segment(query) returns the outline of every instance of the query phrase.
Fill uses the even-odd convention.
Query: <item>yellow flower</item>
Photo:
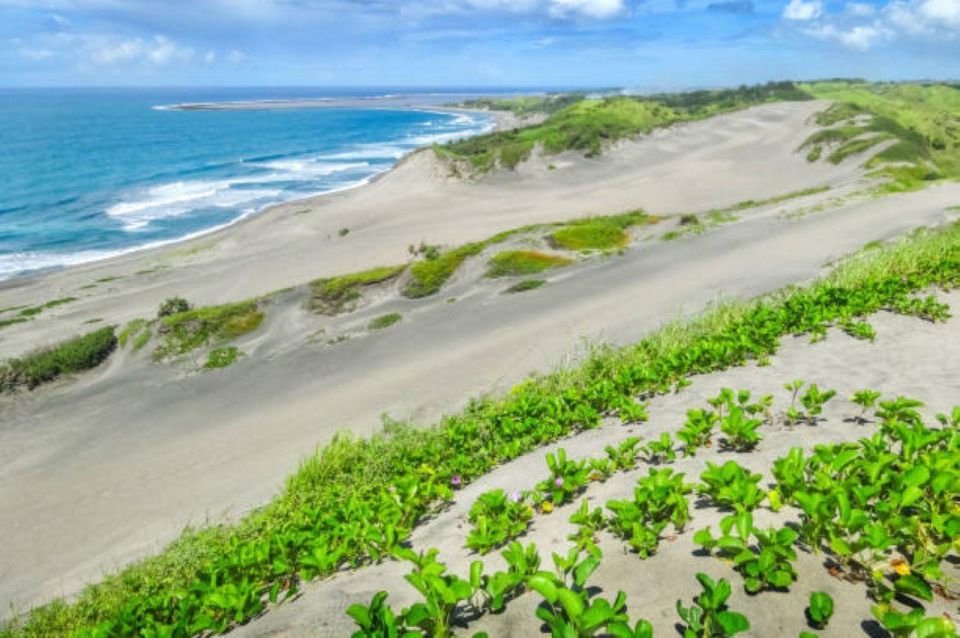
[[[541,508],[544,513],[550,513],[552,512],[554,508],[553,503],[549,501],[546,501],[541,504]]]
[[[898,558],[891,560],[890,564],[893,569],[898,575],[903,576],[909,575],[911,570],[909,564],[902,558]]]

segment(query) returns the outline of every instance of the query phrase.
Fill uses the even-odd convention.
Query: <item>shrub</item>
[[[167,299],[160,304],[158,311],[158,318],[162,318],[186,312],[191,309],[189,302],[182,298],[178,297],[173,297]]]

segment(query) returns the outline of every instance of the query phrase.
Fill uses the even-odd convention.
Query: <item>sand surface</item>
[[[133,318],[152,316],[160,300],[178,294],[198,304],[227,302],[300,284],[312,278],[408,260],[407,245],[421,242],[456,244],[529,223],[644,208],[656,213],[697,211],[822,185],[835,186],[831,192],[749,212],[742,220],[697,237],[666,243],[655,238],[673,222],[638,231],[637,243],[621,256],[591,259],[550,276],[549,286],[523,295],[500,295],[506,283],[478,280],[479,263],[468,264],[437,297],[416,302],[388,295],[355,313],[331,321],[303,311],[298,289],[271,297],[263,327],[237,343],[249,356],[217,373],[197,373],[193,363],[154,364],[146,352],[121,351],[97,371],[0,404],[0,604],[6,611],[75,592],[86,582],[160,548],[186,525],[235,516],[271,497],[301,458],[340,429],[373,432],[382,413],[424,424],[482,392],[503,390],[533,370],[545,370],[578,353],[580,339],[628,343],[678,315],[697,311],[722,295],[751,296],[818,275],[827,262],[870,242],[944,220],[947,207],[960,203],[960,184],[882,199],[840,198],[825,212],[808,211],[859,185],[857,164],[810,164],[794,151],[812,130],[808,121],[823,103],[773,104],[664,131],[620,146],[597,161],[566,155],[523,166],[517,174],[499,174],[474,183],[452,180],[423,152],[369,187],[280,207],[221,233],[173,248],[9,283],[0,291],[0,307],[39,302],[71,294],[82,298],[0,332],[0,356],[11,356],[86,329],[91,318],[119,324]],[[364,329],[371,317],[394,311],[405,314],[402,323],[375,334]],[[85,289],[92,282],[110,275],[123,278]]]
[[[479,494],[490,489],[529,489],[549,475],[544,453],[563,447],[571,458],[604,458],[604,447],[634,435],[653,440],[663,432],[674,433],[682,426],[687,409],[709,407],[705,401],[725,387],[751,390],[755,396],[774,395],[774,412],[782,412],[790,403],[782,384],[800,378],[838,391],[838,397],[825,405],[824,418],[817,426],[763,426],[761,444],[750,454],[705,449],[670,466],[695,483],[709,461],[721,464],[731,459],[764,476],[762,487],[772,481],[771,463],[797,445],[809,450],[816,444],[856,440],[875,431],[875,424],[856,425],[847,420],[860,412],[846,397],[863,388],[879,390],[889,399],[902,394],[925,402],[924,416],[932,425],[934,415],[960,404],[960,317],[955,316],[943,325],[881,312],[870,319],[878,334],[875,343],[859,341],[833,329],[825,341],[811,345],[807,337],[786,338],[780,351],[767,367],[748,366],[694,378],[693,384],[677,394],[658,397],[650,403],[648,423],[626,426],[611,418],[604,425],[519,458],[499,468],[457,493],[453,506],[414,532],[413,546],[418,552],[435,546],[452,573],[465,577],[477,556],[462,546],[470,527],[466,515]],[[765,592],[752,597],[743,591],[741,576],[721,560],[695,553],[694,531],[709,526],[715,530],[724,513],[704,503],[691,506],[692,519],[683,532],[661,541],[658,553],[644,561],[624,549],[625,544],[604,530],[598,538],[605,558],[590,582],[610,601],[620,589],[626,593],[630,617],[650,619],[658,636],[677,636],[675,602],[679,597],[687,604],[700,591],[694,575],[699,571],[732,582],[731,609],[747,614],[752,626],[748,636],[793,636],[808,630],[803,611],[811,591],[827,591],[835,600],[835,614],[827,629],[815,633],[823,637],[885,636],[873,619],[864,585],[835,578],[824,568],[825,556],[798,550],[798,579],[789,592]],[[356,628],[344,610],[353,603],[368,604],[375,592],[387,590],[392,606],[398,610],[419,600],[417,592],[403,579],[408,564],[391,561],[309,585],[300,598],[279,606],[235,632],[239,636],[327,637],[348,635]],[[529,592],[510,602],[503,614],[485,616],[457,633],[467,636],[483,629],[493,636],[533,636],[544,635],[534,614],[541,597]],[[522,542],[539,546],[543,569],[551,569],[550,552],[567,553],[569,535],[577,529],[568,521],[581,499],[547,514],[537,514]],[[616,474],[607,482],[590,484],[584,495],[592,507],[603,507],[609,499],[629,499],[636,479],[647,474],[649,467],[642,463],[635,470]],[[797,517],[790,507],[776,514],[761,506],[754,514],[758,527],[778,526]],[[946,612],[957,618],[957,604],[938,597],[927,608],[927,615]],[[496,551],[484,557],[485,573],[505,569],[505,562]],[[960,578],[960,566],[947,562],[945,580]],[[940,296],[955,309],[960,308],[960,292]]]

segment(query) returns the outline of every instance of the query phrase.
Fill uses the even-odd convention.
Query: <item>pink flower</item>
[[[457,487],[461,485],[462,481],[461,477],[458,475],[453,475],[450,480],[452,486]]]
[[[564,483],[564,479],[562,478],[557,478],[554,483],[556,487],[561,488],[563,487]]]
[[[510,497],[510,501],[517,503],[521,502],[522,498],[521,492],[515,491],[511,493]]]

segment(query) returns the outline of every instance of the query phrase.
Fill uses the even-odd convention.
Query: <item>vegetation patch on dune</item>
[[[630,242],[630,236],[627,229],[633,226],[656,223],[659,219],[638,210],[618,215],[586,218],[563,224],[549,235],[548,239],[554,247],[572,251],[607,250],[623,248]]]
[[[410,298],[419,298],[435,294],[450,279],[462,263],[469,257],[477,255],[486,247],[489,242],[477,242],[464,245],[454,249],[434,255],[410,265],[410,279],[403,289],[403,294]]]
[[[867,151],[884,141],[888,146],[868,159],[865,165],[888,180],[882,191],[915,190],[934,180],[960,178],[960,91],[950,85],[929,83],[870,83],[859,81],[833,81],[807,84],[801,86],[818,98],[831,100],[836,103],[818,117],[818,124],[832,128],[816,133],[807,141],[806,146],[832,149],[826,159],[838,163],[853,155]]]
[[[810,99],[810,95],[789,81],[734,89],[648,96],[612,96],[600,98],[581,97],[555,111],[542,124],[509,131],[500,131],[453,142],[434,148],[442,156],[468,163],[474,170],[487,171],[497,167],[514,168],[528,156],[538,144],[547,154],[570,150],[583,152],[588,156],[596,156],[610,143],[679,122],[696,120],[770,101]],[[506,110],[514,110],[510,102],[493,102],[492,106],[501,106]]]
[[[552,268],[565,266],[574,262],[569,258],[537,251],[521,250],[499,252],[489,260],[485,276],[493,278],[530,275],[539,273]]]
[[[404,270],[407,266],[394,266],[390,267],[380,267],[330,278],[324,278],[315,280],[310,283],[311,296],[308,301],[308,307],[315,312],[327,315],[334,315],[351,310],[356,301],[360,299],[364,287],[380,284],[396,279]]]
[[[162,317],[158,321],[158,334],[162,340],[154,352],[154,358],[158,360],[188,353],[209,343],[233,339],[249,333],[258,328],[263,318],[263,314],[259,309],[256,300],[243,302],[198,308]]]
[[[299,582],[333,574],[342,567],[363,565],[400,551],[417,522],[446,503],[455,487],[465,484],[504,462],[565,436],[599,426],[605,413],[629,411],[639,395],[668,392],[689,382],[688,377],[771,357],[783,336],[807,334],[820,339],[829,325],[886,309],[914,314],[923,311],[914,295],[931,287],[953,288],[960,284],[960,223],[853,256],[825,279],[752,302],[720,306],[697,320],[669,325],[630,348],[598,350],[579,367],[528,380],[500,399],[491,397],[471,402],[464,412],[444,418],[438,426],[424,429],[389,423],[383,433],[370,438],[338,437],[303,464],[277,499],[232,527],[219,527],[187,535],[160,556],[148,559],[87,589],[72,603],[59,602],[40,608],[6,628],[5,636],[69,635],[83,629],[86,636],[153,635],[183,636],[210,631],[219,632],[262,612],[266,605],[295,593]]]
[[[524,292],[536,289],[546,284],[547,280],[537,279],[529,279],[518,282],[508,288],[503,292],[510,294]]]
[[[640,210],[635,210],[626,213],[577,219],[567,222],[530,225],[505,231],[479,242],[474,242],[444,251],[432,246],[425,246],[412,252],[423,254],[424,258],[411,265],[409,269],[410,279],[403,287],[402,294],[410,298],[418,298],[436,294],[467,258],[475,256],[490,246],[498,244],[519,235],[549,229],[568,238],[569,244],[583,247],[571,248],[555,243],[556,247],[573,250],[601,249],[618,248],[624,246],[630,238],[624,229],[637,225],[657,223],[659,219]]]
[[[808,188],[761,200],[745,200],[724,208],[712,209],[701,215],[687,214],[680,216],[679,223],[675,229],[668,231],[660,237],[665,240],[670,241],[687,236],[700,234],[717,226],[733,222],[738,220],[737,212],[778,204],[790,200],[830,191],[830,186]]]
[[[213,349],[208,354],[207,360],[204,365],[204,369],[219,369],[227,367],[236,361],[241,354],[240,350],[234,346],[227,346]]]
[[[0,310],[0,314],[11,312],[18,311],[16,316],[0,320],[0,328],[29,321],[46,310],[62,305],[76,301],[78,298],[70,296],[56,299],[50,301],[36,306],[19,306],[7,308]]]
[[[63,342],[52,347],[39,350],[20,358],[11,359],[0,365],[0,391],[10,391],[20,388],[31,389],[64,375],[92,369],[104,361],[116,349],[117,341],[113,327],[105,327],[95,331]]]
[[[391,313],[377,317],[369,323],[369,329],[376,330],[384,329],[393,325],[401,321],[403,316],[399,313]]]

